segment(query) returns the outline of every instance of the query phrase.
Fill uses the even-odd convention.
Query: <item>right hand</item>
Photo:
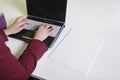
[[[39,41],[44,41],[47,37],[51,35],[54,29],[53,28],[49,28],[50,26],[51,25],[42,24],[36,32],[34,36],[34,39],[41,40]]]

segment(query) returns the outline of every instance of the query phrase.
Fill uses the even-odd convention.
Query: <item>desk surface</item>
[[[46,80],[111,80],[116,79],[114,80],[119,80],[120,78],[119,73],[120,75],[120,68],[119,70],[120,65],[119,60],[120,60],[119,55],[120,57],[120,35],[119,37],[120,31],[120,4],[119,6],[120,2],[119,0],[68,0],[68,5],[69,3],[67,17],[66,21],[66,25],[71,27],[65,29],[62,34],[64,33],[64,36],[61,35],[54,47],[47,52],[38,63],[36,70],[32,74],[38,76],[48,79]],[[97,57],[96,55],[94,61],[92,64],[89,71],[86,76],[83,77],[83,76],[73,70],[61,65],[62,64],[57,63],[57,61],[61,61],[61,57],[57,57],[60,53],[64,54],[65,53],[73,54],[76,49],[75,53],[79,53],[83,52],[87,53],[87,52],[91,53],[95,51],[97,52]],[[16,17],[22,15],[26,15],[25,0],[1,0],[0,3],[0,12],[4,12],[5,15],[7,20],[7,24],[10,25]],[[15,39],[9,38],[9,40],[7,43],[11,50],[14,54],[15,56],[19,56],[25,48],[26,48],[27,44],[21,41]],[[59,46],[58,45],[59,43],[65,35],[69,31],[72,26],[72,30],[69,34]],[[56,57],[60,58],[55,61],[52,60],[56,58],[54,57]],[[73,45],[76,47],[71,47],[71,45]],[[74,34],[76,37],[73,39]],[[52,55],[51,54],[50,56],[51,52],[53,52]],[[95,36],[97,37],[95,39],[94,35]],[[88,42],[91,41],[92,43]]]

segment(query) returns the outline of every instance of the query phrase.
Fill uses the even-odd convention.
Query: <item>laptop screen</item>
[[[30,15],[34,16],[48,19],[53,20],[65,22],[66,9],[67,1],[67,0],[27,0],[27,7],[28,15]]]

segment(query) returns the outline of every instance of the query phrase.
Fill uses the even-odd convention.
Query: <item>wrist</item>
[[[4,30],[4,31],[7,36],[15,33],[16,32],[12,30],[11,26],[5,29]]]
[[[11,34],[7,29],[2,30],[4,31],[4,32],[7,36]]]
[[[35,36],[33,39],[39,40],[42,41],[44,40],[39,37]]]

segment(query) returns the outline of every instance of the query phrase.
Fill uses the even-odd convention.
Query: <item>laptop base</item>
[[[33,39],[34,35],[35,32],[30,30],[23,29],[22,31],[16,34],[10,35],[8,36],[14,38],[19,39],[27,43],[28,43]],[[50,47],[50,44],[53,42],[54,38],[55,37],[48,36],[48,38],[43,41],[47,46],[48,47]]]

